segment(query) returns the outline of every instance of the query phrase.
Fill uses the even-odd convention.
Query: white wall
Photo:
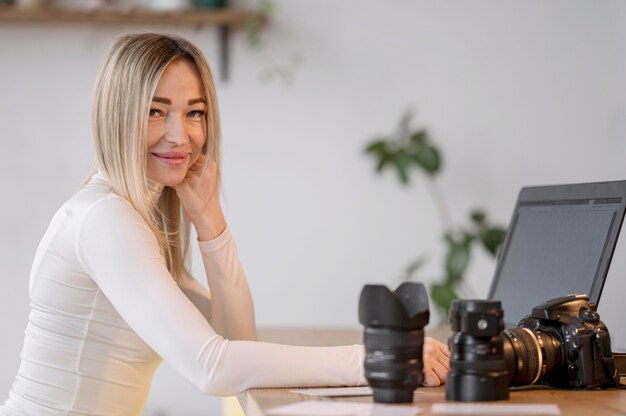
[[[358,326],[356,308],[360,287],[369,281],[395,285],[406,263],[418,254],[429,253],[431,260],[425,274],[429,279],[439,274],[442,248],[437,219],[422,177],[416,176],[411,188],[402,189],[393,175],[375,176],[372,163],[361,150],[372,137],[391,132],[405,108],[411,104],[418,112],[416,125],[427,126],[445,155],[445,170],[439,182],[459,223],[475,205],[485,207],[494,219],[507,223],[519,188],[524,185],[624,179],[626,146],[626,3],[618,1],[474,1],[470,2],[282,0],[268,33],[264,50],[248,51],[239,35],[233,39],[231,81],[218,84],[223,123],[225,205],[255,299],[259,326]],[[96,70],[113,40],[122,33],[151,29],[184,35],[199,45],[212,63],[217,61],[216,36],[212,29],[193,30],[180,27],[147,27],[1,23],[0,28],[0,187],[4,190],[0,210],[0,327],[4,331],[0,347],[0,397],[8,391],[19,362],[18,356],[28,312],[27,283],[32,256],[54,210],[72,193],[91,164],[90,97]],[[193,415],[218,406],[215,400],[201,398],[191,386],[166,367],[158,372],[147,415],[159,408]],[[294,51],[305,59],[292,85],[259,82],[259,73],[273,61],[285,61]],[[486,296],[494,264],[482,255],[472,263],[467,291],[474,296]],[[625,293],[626,248],[618,250],[609,280],[611,293]],[[619,299],[614,298],[600,313],[614,315]]]

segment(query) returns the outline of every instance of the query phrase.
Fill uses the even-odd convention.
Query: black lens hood
[[[359,319],[361,324],[367,327],[372,327],[407,330],[422,328],[429,322],[429,304],[427,292],[423,284],[415,282],[404,282],[392,293],[385,285],[365,285],[361,292],[359,306]]]

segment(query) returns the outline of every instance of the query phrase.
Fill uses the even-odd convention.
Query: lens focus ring
[[[407,331],[403,332],[384,329],[373,328],[369,327],[364,332],[364,343],[368,349],[386,349],[398,347],[419,347],[423,346],[424,340],[424,331],[420,329],[420,330]]]
[[[542,353],[535,334],[527,328],[515,328],[503,331],[504,336],[509,339],[512,345],[515,356],[516,366],[515,373],[511,381],[510,385],[527,385],[536,382],[539,378],[541,370]]]

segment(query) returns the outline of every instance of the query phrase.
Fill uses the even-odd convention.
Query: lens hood
[[[359,306],[359,319],[361,324],[367,327],[396,329],[401,330],[408,330],[425,327],[429,320],[429,303],[427,291],[421,283],[413,282],[403,282],[393,293],[385,285],[365,285],[361,292]]]

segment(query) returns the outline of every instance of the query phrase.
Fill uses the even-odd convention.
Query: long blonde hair
[[[206,141],[202,151],[208,163],[217,162],[219,175],[220,151],[220,132],[219,115],[214,83],[209,67],[201,51],[195,46],[182,38],[152,33],[124,35],[113,46],[100,70],[96,81],[93,102],[93,130],[98,169],[107,177],[116,194],[127,200],[141,216],[156,236],[168,269],[177,282],[188,275],[188,261],[190,237],[190,222],[184,213],[179,199],[174,189],[165,187],[157,202],[152,196],[147,176],[147,126],[150,104],[160,78],[167,65],[177,59],[184,59],[195,65],[201,80],[207,103],[206,122]]]

